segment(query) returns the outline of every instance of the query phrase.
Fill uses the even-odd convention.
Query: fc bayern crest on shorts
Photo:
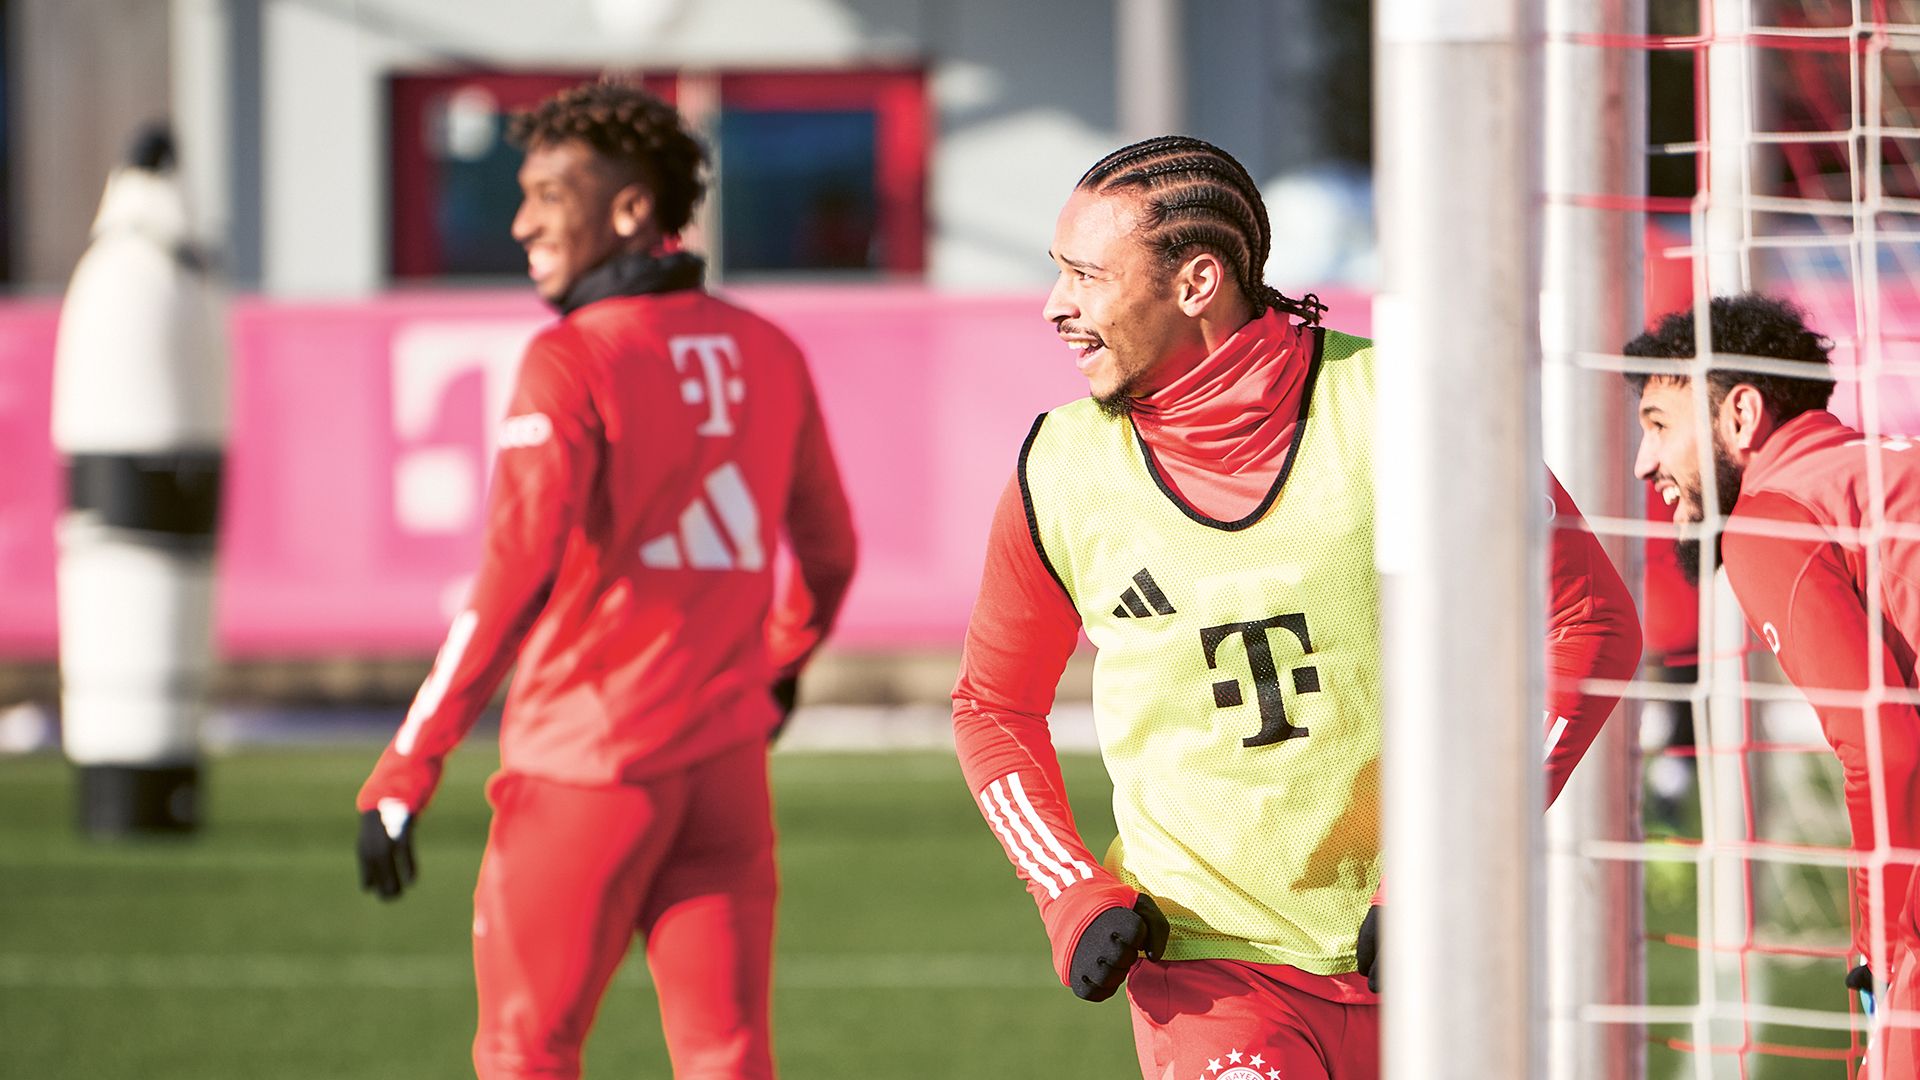
[[[1278,1067],[1278,1062],[1269,1062],[1260,1054],[1246,1055],[1237,1050],[1232,1050],[1222,1059],[1210,1059],[1201,1080],[1283,1080],[1283,1075]]]

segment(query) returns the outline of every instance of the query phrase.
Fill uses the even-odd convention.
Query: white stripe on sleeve
[[[1005,782],[1016,774],[1011,774],[991,785],[990,790],[1015,833],[1020,836],[1028,853],[1057,877],[1064,888],[1074,883],[1073,871],[1055,859],[1032,833],[1026,820],[1015,807],[1007,792]]]
[[[1569,723],[1568,717],[1554,717],[1554,722],[1545,744],[1545,751],[1549,756],[1556,746]]]
[[[429,718],[436,712],[449,688],[455,672],[477,628],[478,616],[476,611],[469,609],[461,613],[454,621],[429,676],[416,697],[395,739],[394,745],[397,752],[403,755],[411,755],[421,729]]]
[[[1090,880],[1093,876],[1090,868],[1084,863],[1070,855],[1035,809],[1026,794],[1017,773],[1013,773],[1006,778],[1009,787],[1023,814],[1035,832],[1046,844],[1062,867],[1071,867],[1079,872],[1080,880]],[[1071,882],[1071,870],[1066,875]]]
[[[1056,898],[1060,895],[1060,886],[1034,862],[1022,846],[996,808],[990,793],[992,785],[979,791],[978,798],[984,812],[992,826],[1002,839],[1009,852],[1030,877],[1047,889],[1051,897]]]

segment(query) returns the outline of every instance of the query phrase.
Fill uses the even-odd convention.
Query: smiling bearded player
[[[501,439],[477,580],[410,712],[360,793],[362,882],[390,900],[412,879],[411,828],[436,788],[445,755],[461,740],[509,667],[519,663],[500,727],[501,768],[486,789],[495,812],[475,894],[473,940],[480,1015],[473,1063],[483,1079],[578,1076],[582,1042],[604,989],[637,932],[643,939],[676,1077],[769,1078],[768,981],[776,885],[766,768],[768,738],[783,716],[769,687],[786,686],[832,622],[853,571],[854,541],[847,507],[801,353],[772,325],[701,291],[702,262],[673,242],[701,193],[702,152],[671,108],[634,88],[605,84],[569,90],[516,120],[524,201],[512,225],[539,293],[564,315],[529,344]],[[774,553],[784,531],[812,603],[799,645],[777,669],[765,645]]]
[[[1126,981],[1142,1073],[1151,1080],[1365,1080],[1378,1074],[1378,1000],[1358,966],[1355,935],[1378,885],[1379,648],[1373,544],[1371,343],[1317,327],[1319,304],[1287,300],[1260,282],[1271,238],[1263,204],[1248,174],[1225,152],[1198,140],[1166,136],[1115,152],[1084,176],[1060,216],[1051,252],[1061,271],[1045,310],[1087,377],[1092,395],[1036,421],[996,513],[955,697],[954,726],[963,770],[983,812],[1041,909],[1059,978],[1083,999],[1104,1000]],[[1582,677],[1625,678],[1638,662],[1639,630],[1626,588],[1555,483],[1548,790],[1556,793],[1614,705],[1577,692]],[[1081,842],[1066,802],[1046,720],[1058,680],[1082,628],[1098,648],[1093,703],[1119,834],[1103,865]]]
[[[1777,299],[1750,294],[1711,300],[1709,323],[1713,351],[1807,364],[1809,377],[1715,369],[1707,377],[1711,453],[1720,511],[1728,516],[1722,548],[1728,578],[1749,626],[1773,650],[1790,681],[1809,691],[1826,737],[1841,763],[1854,848],[1920,849],[1920,712],[1907,700],[1882,703],[1872,732],[1856,696],[1871,686],[1870,656],[1877,652],[1883,686],[1902,692],[1916,688],[1915,657],[1920,645],[1920,544],[1895,530],[1869,550],[1863,535],[1884,522],[1909,529],[1920,522],[1920,450],[1910,438],[1868,439],[1826,410],[1833,387],[1826,340],[1806,327],[1801,312]],[[1861,962],[1846,979],[1854,990],[1871,990],[1873,971],[1885,977],[1891,1009],[1909,1013],[1920,1008],[1920,900],[1911,863],[1888,862],[1878,892],[1864,868],[1854,868],[1854,949]],[[1694,387],[1687,377],[1632,375],[1628,380],[1639,391],[1642,437],[1635,474],[1654,482],[1682,524],[1705,518]],[[1695,357],[1693,314],[1676,311],[1624,349],[1628,355],[1683,359]],[[1889,1078],[1912,1078],[1920,1068],[1920,1042],[1913,1028],[1891,1027],[1872,1040]],[[1696,539],[1676,546],[1684,568],[1699,577],[1701,544]],[[1868,597],[1878,592],[1881,632],[1878,647],[1870,638]],[[1876,827],[1875,788],[1885,807],[1885,832]],[[1872,469],[1885,501],[1875,507]]]

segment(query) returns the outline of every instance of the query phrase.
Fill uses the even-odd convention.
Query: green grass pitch
[[[87,842],[74,833],[71,767],[54,755],[0,759],[0,1077],[166,1080],[173,1078],[468,1078],[474,1000],[468,954],[470,897],[488,820],[480,785],[496,764],[491,745],[477,742],[453,757],[439,798],[421,825],[422,881],[400,902],[384,905],[356,889],[351,801],[374,750],[246,752],[209,761],[209,825],[201,836],[183,841]],[[949,753],[774,757],[784,894],[776,962],[775,1049],[783,1077],[1138,1077],[1124,1002],[1080,1003],[1053,980],[1040,920],[973,805]],[[643,965],[629,964],[605,999],[586,1053],[588,1077],[665,1077],[670,1074]],[[1649,1001],[1685,1005],[1697,1000],[1696,954],[1665,939],[1695,932],[1693,868],[1679,863],[1648,864]],[[1837,872],[1770,868],[1754,883],[1768,940],[1845,941],[1844,880]],[[1843,1007],[1839,962],[1755,961],[1770,1003],[1823,1010]],[[1097,853],[1112,835],[1108,780],[1096,757],[1070,756],[1062,760],[1081,828]],[[1746,1060],[1757,1080],[1842,1080],[1841,1063],[1755,1055]],[[1692,1061],[1662,1044],[1686,1029],[1656,1026],[1648,1063],[1651,1080],[1691,1076]],[[1845,1033],[1756,1026],[1756,1041],[1843,1048]],[[1682,834],[1698,835],[1693,808]]]
[[[491,746],[476,744],[453,756],[439,798],[421,822],[419,887],[392,905],[357,891],[352,796],[375,758],[372,750],[251,751],[212,759],[207,769],[208,825],[199,837],[177,841],[90,842],[75,835],[71,767],[48,754],[0,761],[0,1077],[167,1080],[469,1077],[474,1008],[468,949],[471,894],[488,820],[480,784],[497,763]],[[1046,941],[1031,903],[971,802],[951,754],[776,756],[774,769],[783,881],[774,1006],[776,1054],[782,1077],[1137,1077],[1125,1001],[1093,1005],[1077,1000],[1053,979]],[[604,1000],[585,1057],[588,1077],[670,1076],[645,967],[630,962]],[[1112,835],[1107,779],[1096,757],[1068,757],[1063,763],[1080,823],[1096,853]]]

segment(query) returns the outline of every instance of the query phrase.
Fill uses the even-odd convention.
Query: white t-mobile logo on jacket
[[[658,536],[642,545],[639,552],[642,564],[654,569],[680,569],[761,571],[767,564],[759,536],[760,520],[753,498],[738,467],[730,461],[713,470],[703,481],[704,495],[696,495],[679,517],[677,530]]]
[[[668,341],[675,370],[686,376],[681,383],[682,400],[691,405],[706,404],[709,410],[708,416],[696,430],[698,434],[709,436],[733,435],[735,429],[730,414],[729,404],[738,404],[744,399],[744,382],[740,376],[741,360],[739,349],[731,335],[675,336]]]

